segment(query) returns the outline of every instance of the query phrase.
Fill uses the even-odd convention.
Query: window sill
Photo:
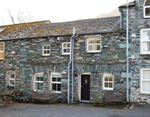
[[[103,88],[103,90],[108,90],[113,91],[113,89],[107,88]]]
[[[87,51],[87,53],[100,53],[102,51]]]
[[[62,53],[62,55],[69,55],[71,54],[66,54]]]
[[[51,55],[42,55],[43,57],[47,57]]]
[[[60,94],[62,92],[58,91],[54,91],[54,93],[56,93]]]

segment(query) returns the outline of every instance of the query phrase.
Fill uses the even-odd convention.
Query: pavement
[[[70,104],[72,105],[64,104],[54,104],[50,105],[46,104],[32,104],[26,103],[28,104],[22,103],[14,103],[16,104],[11,104],[9,107],[5,108],[0,108],[0,117],[150,117],[150,105],[146,106],[140,106],[131,108],[133,109],[126,108],[120,109],[121,108],[111,107],[93,107],[92,105],[88,104]]]

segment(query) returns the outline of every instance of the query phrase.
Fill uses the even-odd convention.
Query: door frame
[[[80,102],[90,102],[90,100],[81,100],[81,76],[84,75],[90,75],[90,84],[91,84],[91,73],[89,72],[85,72],[83,73],[79,73],[78,76],[78,97]],[[90,86],[91,86],[91,85],[90,85]]]

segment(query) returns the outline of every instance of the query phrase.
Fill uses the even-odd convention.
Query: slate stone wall
[[[131,80],[130,84],[131,88],[130,89],[131,93],[130,98],[131,102],[142,102],[144,101],[150,103],[150,95],[146,95],[141,93],[140,90],[140,69],[143,68],[150,68],[150,55],[141,55],[140,52],[140,31],[141,29],[150,28],[150,19],[148,18],[143,18],[143,4],[145,0],[137,0],[135,1],[136,5],[135,7],[130,7],[129,10],[129,33],[130,53],[130,64]],[[126,13],[126,9],[124,8],[122,9],[121,9],[124,13],[124,14]],[[123,17],[124,21],[124,25],[125,23],[126,16]]]
[[[6,71],[16,71],[17,76],[16,77],[16,88],[23,89],[30,93],[31,90],[31,77],[34,73],[39,72],[44,72],[44,84],[43,89],[48,89],[48,84],[49,72],[58,72],[62,73],[63,71],[67,71],[67,65],[69,61],[69,55],[62,55],[61,50],[61,46],[62,42],[68,42],[70,38],[69,36],[62,36],[59,40],[55,37],[42,38],[38,39],[32,39],[16,40],[6,41],[5,54],[5,60],[0,62],[0,89],[6,89],[6,81],[5,79],[6,75]],[[114,91],[106,91],[111,93],[122,93],[125,97],[126,87],[126,79],[122,74],[126,72],[125,45],[125,36],[118,33],[114,33],[110,34],[105,34],[101,35],[102,37],[102,52],[98,53],[86,53],[86,41],[85,36],[93,36],[91,35],[86,35],[78,36],[75,40],[75,61],[74,84],[74,101],[79,101],[78,92],[78,74],[86,72],[91,72],[91,88],[90,97],[92,102],[99,97],[95,94],[100,94],[105,91],[102,90],[102,74],[105,72],[114,74]],[[62,93],[60,94],[62,98],[66,98],[67,86],[67,73],[62,75]],[[49,44],[51,45],[51,51],[50,56],[46,57],[42,56],[42,45]],[[71,87],[70,83],[70,99],[71,99]],[[72,82],[70,78],[70,82]]]

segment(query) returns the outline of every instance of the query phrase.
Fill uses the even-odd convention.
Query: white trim
[[[101,42],[102,44],[101,39],[101,35],[100,37],[96,36],[91,37],[93,36],[89,37],[86,37],[86,47],[87,53],[94,53],[101,52],[102,46],[102,45]],[[99,45],[100,46],[100,50],[89,50],[89,46],[91,45],[91,46],[95,45]],[[97,43],[89,44],[89,40],[100,40],[100,43]]]
[[[114,87],[114,76],[111,74],[107,73],[103,73],[103,82],[102,80],[103,84],[103,90],[113,90]],[[113,88],[111,88],[105,87],[105,83],[108,83],[106,82],[111,83],[112,83],[113,87]],[[113,81],[105,81],[105,77],[107,77],[105,76],[112,77]]]
[[[143,94],[150,94],[150,92],[142,92],[142,82],[144,81],[146,81],[150,82],[150,79],[143,79],[143,71],[146,70],[150,70],[150,68],[141,68],[140,71],[140,92]]]
[[[62,74],[57,72],[51,72],[50,79],[50,85],[49,83],[50,87],[51,92],[52,90],[52,84],[61,84],[61,89],[62,91]],[[52,77],[53,75],[58,76],[56,75],[61,76],[61,82],[54,82],[52,81]],[[54,91],[56,93],[61,93],[61,91]],[[60,78],[60,77],[59,76],[59,78]]]
[[[145,54],[150,54],[150,50],[148,53],[147,51],[145,52],[142,51],[143,46],[143,42],[150,42],[150,40],[143,40],[143,32],[146,31],[150,31],[150,28],[146,29],[141,29],[140,32],[140,54],[147,55]]]
[[[35,88],[35,84],[38,83],[43,83],[44,85],[44,78],[43,76],[43,81],[36,81],[36,74],[45,74],[42,72],[38,72],[40,73],[35,73],[34,76],[34,91],[36,91]]]
[[[42,48],[42,55],[45,56],[49,56],[50,54],[50,47],[51,49],[50,45],[43,45]],[[45,50],[49,51],[49,54],[44,54],[44,52]],[[45,49],[44,50],[44,46],[49,46],[49,49]]]
[[[71,51],[68,53],[64,52],[64,49],[68,49],[71,50],[71,46],[71,44],[70,47],[64,47],[64,44],[69,44],[71,43],[69,42],[63,42],[62,45],[62,55],[70,55],[70,53]]]
[[[9,86],[14,86],[13,87],[15,86],[15,73],[11,73],[9,75]],[[14,78],[10,78],[10,75],[13,74],[14,76]],[[14,83],[14,85],[11,85],[10,82],[11,81],[13,81]]]
[[[80,102],[90,102],[90,100],[81,100],[81,75],[90,75],[90,82],[91,84],[91,73],[89,72],[85,72],[83,73],[78,73],[78,97]],[[90,86],[91,86],[92,85],[90,85]],[[91,90],[91,87],[90,88]]]
[[[149,8],[150,8],[150,6],[145,6],[145,4],[147,0],[145,0],[143,6],[143,17],[146,18],[150,18],[150,14],[149,16],[146,16],[146,10],[144,9]]]

